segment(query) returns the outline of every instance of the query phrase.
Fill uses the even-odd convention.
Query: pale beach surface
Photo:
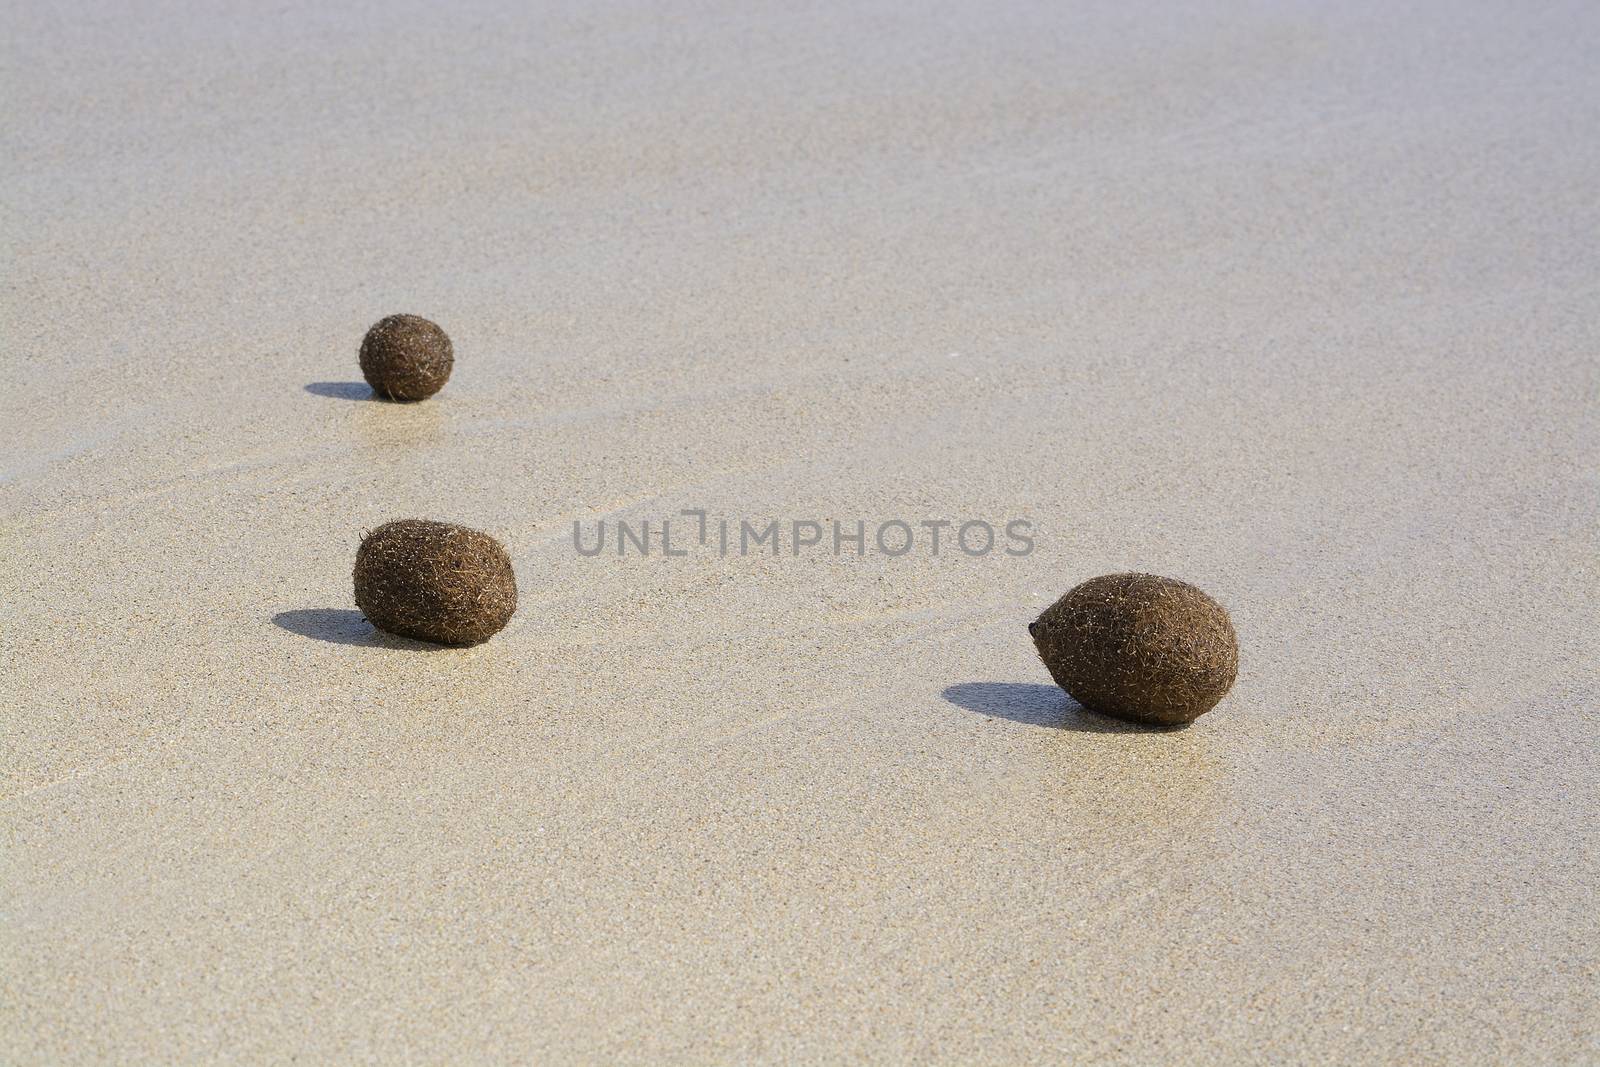
[[[1600,6],[1574,3],[886,3],[38,4],[6,0],[0,92],[0,1063],[292,1062],[1596,1063],[1600,1036]],[[1187,731],[1148,732],[1083,713],[1049,682],[1025,625],[1074,583],[1127,568],[1190,579],[1232,610],[1242,664],[1232,695]],[[522,604],[510,627],[483,646],[449,651],[375,633],[354,609],[349,572],[362,530],[408,515],[450,519],[500,536],[517,564]],[[686,509],[751,520],[1031,519],[1032,555],[878,554],[579,556],[572,522],[658,521]],[[355,354],[369,324],[399,310],[432,317],[455,339],[456,374],[435,400],[408,407],[368,399]]]

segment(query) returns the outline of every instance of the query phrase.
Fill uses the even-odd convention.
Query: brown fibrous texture
[[[387,523],[365,535],[357,553],[354,570],[355,599],[359,608],[375,626],[395,634],[444,644],[464,645],[482,642],[503,628],[516,610],[517,590],[511,559],[499,542],[487,534],[454,524],[428,520],[406,519]]]
[[[1101,714],[1149,724],[1173,726],[1189,723],[1214,707],[1235,683],[1238,659],[1237,638],[1227,611],[1199,588],[1178,580],[1140,573],[1119,573],[1092,578],[1067,592],[1028,628],[1040,656],[1056,683],[1084,707]]]
[[[437,393],[447,381],[453,367],[453,345],[441,328],[429,320],[410,314],[396,314],[384,318],[369,329],[361,346],[359,359],[363,376],[376,393],[397,401],[420,401]]]

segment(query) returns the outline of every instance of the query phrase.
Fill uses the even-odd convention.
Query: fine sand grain
[[[1587,3],[744,3],[42,4],[5,0],[0,93],[0,1063],[248,1062],[1591,1062],[1600,1056],[1600,198],[1600,7]],[[1238,628],[1240,675],[1227,699],[1187,731],[1155,733],[1081,713],[1049,682],[1025,627],[1071,585],[1122,569],[1182,577],[1217,597]],[[349,574],[362,531],[401,515],[438,516],[495,534],[515,561],[521,604],[508,629],[475,648],[444,649],[374,632],[353,608]],[[579,557],[572,522],[656,521],[685,509],[764,520],[1032,519],[1032,555]],[[446,325],[457,360],[448,388],[418,406],[370,400],[355,360],[366,327],[400,308]]]

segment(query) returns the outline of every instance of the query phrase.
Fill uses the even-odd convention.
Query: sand
[[[0,65],[4,280],[0,322],[0,1061],[12,1064],[235,1062],[1591,1062],[1600,1057],[1600,478],[1600,8],[1585,3],[1261,4],[508,4],[36,5],[8,1]],[[1151,733],[1082,714],[1051,686],[1024,629],[1065,588],[1116,569],[1192,580],[1233,612],[1242,660],[1233,694],[1187,732]],[[407,514],[453,520],[500,536],[517,564],[523,604],[509,628],[481,647],[445,651],[375,633],[354,611],[349,574],[361,531]],[[655,520],[691,508],[760,519],[1031,518],[1031,555],[579,557],[571,523]],[[457,346],[449,387],[421,406],[368,400],[355,351],[373,320],[403,310],[439,321]]]

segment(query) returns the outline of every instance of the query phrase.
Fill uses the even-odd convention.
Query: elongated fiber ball
[[[399,314],[385,317],[369,329],[361,346],[359,360],[363,376],[375,392],[392,400],[405,401],[420,401],[437,393],[447,381],[453,368],[453,345],[440,326],[416,315]]]
[[[1231,688],[1237,673],[1238,656],[1236,636],[1226,609],[1196,587],[1178,580],[1146,574],[1122,573],[1095,577],[1070,590],[1028,627],[1040,656],[1056,683],[1087,709],[1110,716],[1155,725],[1174,726],[1189,723],[1213,708]]]
[[[359,608],[375,626],[395,634],[451,645],[466,645],[482,642],[503,628],[516,610],[517,590],[511,559],[499,542],[487,534],[454,524],[427,520],[408,519],[386,523],[365,536],[357,552],[354,570],[355,599]]]

